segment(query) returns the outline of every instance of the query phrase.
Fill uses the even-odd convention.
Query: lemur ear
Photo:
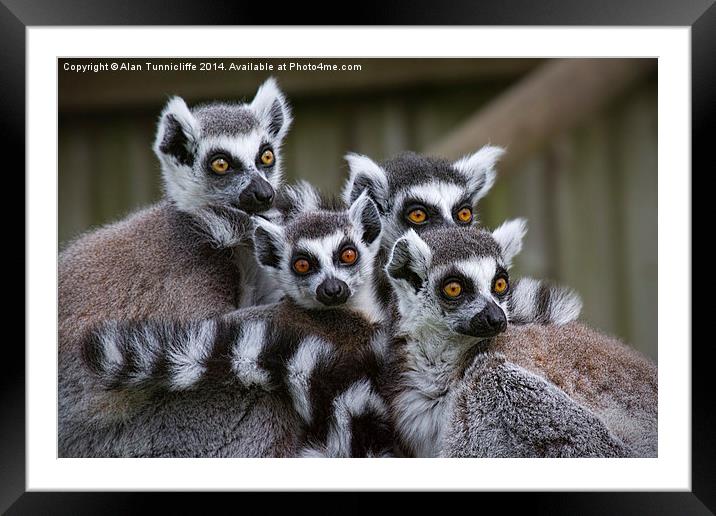
[[[154,145],[154,150],[160,160],[169,159],[176,161],[180,164],[189,166],[193,165],[194,155],[194,147],[198,139],[200,131],[200,126],[183,99],[177,96],[170,99],[161,114]]]
[[[417,292],[421,289],[427,278],[427,274],[432,258],[432,252],[428,246],[412,228],[394,243],[388,263],[385,269],[394,286],[398,289]]]
[[[513,258],[522,250],[522,242],[527,230],[527,220],[519,218],[505,222],[491,233],[501,248],[503,253],[503,258],[507,267],[511,265]]]
[[[284,231],[282,227],[261,218],[255,218],[256,228],[254,232],[254,250],[257,260],[262,266],[269,267],[276,269],[280,268],[281,254],[281,250],[284,246]]]
[[[504,153],[504,149],[500,147],[487,145],[483,147],[473,154],[466,156],[453,163],[453,167],[467,179],[468,183],[468,188],[471,194],[473,204],[486,195],[494,184],[496,174],[495,167],[496,162]]]
[[[380,213],[385,213],[388,196],[388,183],[386,174],[382,167],[366,156],[353,153],[348,153],[345,158],[349,166],[349,177],[343,191],[343,197],[346,204],[353,204],[363,191],[367,191],[369,196],[375,203]]]
[[[379,213],[375,204],[368,196],[368,192],[364,191],[352,204],[349,209],[349,218],[354,225],[362,229],[362,241],[369,246],[379,238],[382,230],[382,225]]]
[[[292,118],[291,109],[283,93],[278,86],[275,78],[269,77],[259,88],[250,106],[257,117],[260,123],[269,133],[272,136],[278,140],[282,140],[287,132],[292,122]]]

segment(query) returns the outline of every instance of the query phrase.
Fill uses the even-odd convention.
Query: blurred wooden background
[[[309,59],[272,59],[259,62],[331,62],[361,65],[361,71],[313,72],[109,72],[81,74],[59,70],[59,246],[91,227],[112,221],[161,197],[158,163],[151,151],[157,117],[169,94],[182,95],[190,104],[213,99],[250,99],[263,78],[274,74],[294,107],[295,121],[284,148],[286,179],[305,178],[326,191],[339,191],[348,171],[341,157],[349,150],[382,159],[404,150],[432,150],[447,155],[460,149],[445,138],[463,126],[462,134],[452,138],[477,149],[489,141],[509,147],[494,190],[481,202],[480,219],[492,228],[507,218],[526,217],[530,224],[524,250],[515,263],[515,274],[555,279],[578,290],[584,299],[583,319],[603,331],[619,337],[656,360],[657,356],[657,92],[656,69],[636,60],[619,64],[624,70],[642,69],[579,116],[574,116],[585,104],[578,96],[569,103],[570,94],[580,95],[586,87],[575,80],[547,91],[552,101],[511,103],[525,83],[553,64],[545,60],[525,59]],[[579,79],[594,70],[596,94],[619,82],[603,73],[597,60],[580,63]],[[500,122],[480,125],[494,105],[505,105],[512,132],[500,132]],[[537,117],[540,106],[547,108],[536,128],[552,124],[536,138],[520,125],[522,118]]]

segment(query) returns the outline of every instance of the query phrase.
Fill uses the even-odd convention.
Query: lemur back
[[[275,191],[281,186],[281,144],[291,123],[290,107],[272,79],[261,86],[250,104],[211,103],[191,109],[179,98],[170,99],[160,118],[154,148],[162,166],[165,194],[163,200],[120,221],[82,235],[61,252],[58,260],[59,406],[59,448],[61,456],[89,453],[84,448],[93,439],[76,437],[85,431],[91,435],[97,411],[85,401],[92,384],[83,380],[85,370],[76,363],[79,353],[78,340],[86,330],[106,319],[173,317],[179,320],[217,316],[242,306],[273,299],[251,298],[251,267],[244,266],[255,261],[249,243],[253,225],[248,214],[262,212],[270,216]],[[123,418],[128,404],[109,395],[103,405],[115,407],[108,417]]]
[[[162,390],[201,389],[204,384],[224,383],[245,389],[256,388],[280,394],[290,400],[303,423],[300,454],[307,456],[382,456],[391,452],[392,437],[387,410],[379,392],[386,336],[384,323],[374,309],[371,291],[374,272],[374,257],[379,245],[380,221],[374,204],[364,195],[355,201],[348,212],[310,212],[296,215],[284,229],[265,221],[258,222],[255,239],[257,256],[260,262],[274,274],[287,298],[277,304],[236,311],[221,318],[190,322],[164,321],[119,321],[104,326],[90,335],[85,343],[85,361],[107,389],[152,388]]]

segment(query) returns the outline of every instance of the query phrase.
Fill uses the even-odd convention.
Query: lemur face
[[[520,251],[525,230],[525,221],[519,219],[505,223],[492,233],[474,228],[443,228],[418,234],[411,230],[398,240],[394,246],[386,270],[397,296],[403,329],[412,332],[431,331],[446,338],[455,336],[462,340],[466,337],[473,337],[469,341],[485,339],[503,332],[507,327],[510,284],[508,273],[512,258]]]
[[[310,309],[332,307],[343,305],[350,307],[362,303],[364,290],[372,288],[371,280],[374,259],[380,246],[381,223],[377,208],[367,195],[360,195],[346,212],[317,211],[298,214],[284,228],[258,218],[254,238],[257,260],[279,283],[287,296],[303,307]]]
[[[475,212],[477,202],[487,193],[494,183],[495,174],[494,165],[503,152],[500,147],[486,146],[475,153],[453,163],[412,153],[402,154],[379,165],[366,156],[351,154],[346,156],[351,174],[344,190],[344,200],[350,203],[365,190],[378,206],[384,225],[383,245],[390,250],[396,240],[408,230],[412,229],[420,234],[429,229],[447,226],[472,226],[478,221]]]
[[[280,147],[292,120],[289,106],[273,79],[269,79],[260,87],[251,103],[211,103],[189,108],[179,96],[171,99],[161,115],[154,149],[162,164],[164,181],[168,196],[182,211],[193,212],[205,208],[220,210],[238,210],[248,213],[264,212],[272,206],[276,189],[282,181]]]

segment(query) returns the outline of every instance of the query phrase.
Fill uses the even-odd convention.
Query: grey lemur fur
[[[523,368],[553,384],[568,396],[600,418],[612,432],[632,450],[634,457],[656,457],[658,452],[658,377],[656,365],[643,355],[616,339],[604,335],[578,322],[573,322],[562,326],[518,325],[510,327],[506,333],[498,336],[487,343],[486,351],[492,354],[498,354],[515,366]],[[467,434],[451,436],[449,449],[458,454],[460,448],[465,448]]]
[[[298,214],[283,228],[266,221],[258,221],[255,237],[256,258],[277,281],[286,297],[278,304],[235,311],[221,318],[187,322],[163,320],[149,321],[119,321],[104,325],[89,336],[84,345],[86,362],[107,389],[148,388],[178,391],[201,388],[207,384],[224,383],[237,389],[256,388],[278,394],[290,400],[302,423],[298,454],[305,456],[356,457],[389,455],[394,447],[386,405],[378,392],[385,339],[383,321],[373,309],[376,301],[372,293],[375,255],[379,246],[381,224],[375,204],[364,194],[357,199],[347,211],[319,211]],[[298,270],[298,263],[307,270]]]
[[[599,419],[541,377],[480,350],[490,339],[504,332],[514,313],[524,322],[526,314],[543,324],[565,323],[577,317],[581,306],[579,298],[570,291],[532,281],[510,285],[508,271],[513,257],[520,251],[525,230],[524,220],[515,220],[504,224],[492,233],[474,228],[440,228],[418,234],[411,230],[395,242],[386,270],[396,294],[399,316],[392,344],[386,384],[398,440],[407,454],[426,457],[444,455],[447,440],[460,425],[470,428],[475,446],[456,450],[454,455],[501,456],[623,456],[632,453]],[[469,415],[456,400],[477,388],[471,400]],[[465,384],[465,374],[474,382]]]
[[[82,235],[61,252],[58,260],[59,378],[59,455],[85,454],[94,446],[104,449],[106,444],[86,435],[95,428],[94,418],[114,418],[121,422],[133,403],[124,397],[108,396],[102,401],[84,394],[92,389],[91,382],[84,380],[84,370],[79,363],[78,339],[87,329],[106,319],[173,317],[181,320],[214,317],[242,306],[275,300],[275,289],[266,287],[264,277],[257,275],[250,239],[253,228],[248,213],[263,212],[265,216],[272,216],[271,206],[282,177],[281,145],[292,121],[290,106],[272,78],[259,88],[251,103],[211,103],[190,108],[177,96],[169,101],[160,116],[154,149],[161,164],[165,195],[163,200],[120,221]],[[211,166],[219,157],[227,167],[220,175]]]

